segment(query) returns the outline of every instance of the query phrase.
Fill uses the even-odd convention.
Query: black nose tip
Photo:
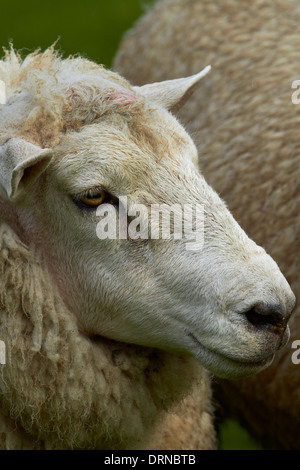
[[[269,328],[272,332],[280,334],[285,330],[286,326],[291,314],[291,312],[284,311],[283,307],[277,304],[276,305],[272,304],[257,303],[250,309],[244,313],[249,323],[259,328]]]

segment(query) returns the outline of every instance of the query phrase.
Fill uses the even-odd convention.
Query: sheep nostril
[[[290,315],[282,313],[282,309],[279,305],[261,304],[260,303],[255,305],[250,309],[244,313],[249,323],[258,328],[267,328],[274,333],[282,334],[286,327]]]

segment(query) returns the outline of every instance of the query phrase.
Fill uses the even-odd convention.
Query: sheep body
[[[299,106],[292,103],[293,84],[299,77],[299,54],[300,18],[299,1],[265,0],[257,2],[180,0],[162,0],[125,36],[115,61],[115,68],[132,83],[140,85],[149,79],[155,81],[187,75],[207,63],[212,63],[211,79],[193,94],[193,98],[179,113],[179,117],[187,126],[197,144],[201,169],[209,182],[225,200],[242,227],[276,259],[296,294],[300,294],[299,266],[300,262],[299,235],[300,227],[299,184],[300,179],[299,168],[300,143],[298,133],[300,121]],[[288,346],[279,354],[271,367],[255,377],[234,383],[224,382],[222,386],[223,403],[243,421],[266,446],[299,449],[299,412],[300,406],[299,365],[292,363],[291,343],[300,338],[299,304],[291,320],[292,335]]]
[[[115,449],[125,448],[164,449],[215,448],[210,385],[208,375],[195,359],[153,348],[131,345],[99,337],[92,339],[80,330],[74,316],[63,301],[46,267],[46,262],[38,256],[32,240],[24,241],[24,233],[9,201],[0,197],[0,337],[6,348],[6,363],[0,365],[0,449],[78,449],[82,448]],[[0,78],[6,83],[6,99],[0,113],[0,140],[4,141],[18,135],[37,145],[54,146],[68,129],[74,132],[102,114],[104,102],[106,111],[117,105],[126,114],[132,97],[126,81],[117,75],[80,58],[63,61],[50,49],[43,54],[35,53],[23,60],[12,50],[6,54],[6,59],[0,63]],[[117,98],[110,102],[110,88],[114,83],[121,91]],[[94,97],[96,87],[108,89],[108,95]],[[76,93],[69,81],[70,75],[77,84]],[[85,79],[82,87],[78,86],[83,74]],[[80,106],[83,101],[92,105]],[[89,76],[94,77],[89,84]]]
[[[2,449],[139,448],[190,448],[211,448],[215,446],[215,439],[211,416],[212,412],[209,383],[205,373],[193,360],[146,348],[132,346],[107,340],[93,344],[81,334],[58,294],[51,289],[52,283],[39,263],[33,259],[32,254],[7,225],[1,224],[0,240],[1,292],[1,323],[0,336],[5,339],[7,350],[6,365],[1,365],[1,401],[0,444]],[[175,424],[179,418],[189,431],[185,434],[174,435],[170,431]],[[187,391],[194,381],[200,387],[193,392]],[[186,394],[190,396],[174,410],[169,410],[182,400]],[[196,406],[198,419],[192,420]],[[178,371],[185,380],[178,381]],[[183,383],[188,384],[186,391]]]

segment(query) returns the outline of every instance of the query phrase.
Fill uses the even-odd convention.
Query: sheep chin
[[[247,361],[246,357],[243,361],[241,358],[234,359],[233,357],[226,356],[221,352],[206,348],[192,333],[188,333],[188,335],[191,339],[193,343],[193,348],[192,348],[194,357],[206,368],[211,372],[218,377],[226,379],[238,379],[252,376],[262,371],[271,365],[275,356],[275,352],[266,357],[257,361]]]

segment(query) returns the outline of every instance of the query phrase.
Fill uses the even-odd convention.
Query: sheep
[[[212,64],[211,78],[195,91],[193,98],[177,114],[197,143],[201,171],[207,180],[227,203],[234,216],[251,237],[266,249],[278,263],[296,295],[300,296],[300,261],[299,238],[300,218],[299,195],[299,163],[300,147],[298,132],[300,122],[299,105],[299,56],[300,16],[299,1],[263,0],[259,2],[240,2],[236,0],[211,1],[177,0],[163,0],[158,2],[123,39],[113,67],[135,85],[141,85],[147,80],[158,81],[191,74],[207,61]],[[222,381],[220,396],[224,407],[244,424],[263,445],[273,448],[299,449],[300,443],[300,372],[298,361],[290,359],[300,337],[299,304],[291,320],[292,335],[288,346],[278,354],[271,367],[254,377],[238,381]]]
[[[216,447],[209,373],[226,378],[247,376],[257,373],[270,365],[276,352],[287,343],[289,335],[288,321],[295,302],[294,294],[275,261],[242,230],[217,194],[206,182],[196,167],[197,151],[193,141],[170,110],[178,108],[210,68],[186,78],[135,88],[119,75],[81,57],[62,59],[53,48],[30,54],[23,61],[12,48],[0,63],[0,79],[5,85],[5,95],[0,108],[0,309],[0,337],[6,348],[6,364],[1,366],[0,442],[3,449],[208,449]],[[146,219],[150,209],[163,205],[174,208],[170,238],[141,236],[142,230],[128,230],[142,216],[133,217],[137,206]],[[183,205],[204,208],[204,225],[193,219],[190,231],[178,238],[175,221]],[[118,223],[120,232],[114,237],[101,237],[102,220],[112,227]],[[194,247],[198,228],[204,235],[205,246]],[[151,230],[164,226],[151,220]],[[125,197],[128,207],[124,218]]]

